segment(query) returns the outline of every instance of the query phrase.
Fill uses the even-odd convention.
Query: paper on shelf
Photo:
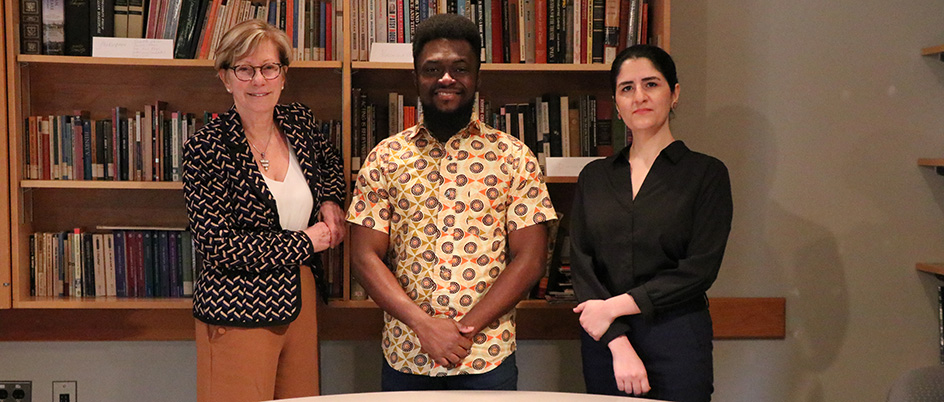
[[[97,57],[124,58],[173,59],[173,48],[174,44],[172,39],[154,39],[99,37],[93,37],[92,56]]]

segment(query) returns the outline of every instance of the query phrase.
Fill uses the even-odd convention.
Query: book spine
[[[128,297],[128,281],[126,259],[125,232],[120,230],[113,231],[114,245],[114,254],[115,282],[116,296],[121,297]]]
[[[42,6],[40,0],[20,0],[20,54],[42,54],[43,38],[42,31],[43,27],[42,12]]]
[[[65,55],[65,33],[64,29],[65,23],[64,4],[63,0],[42,0],[42,11],[41,11],[43,26],[43,54],[50,55]]]
[[[114,11],[113,9],[114,20],[113,24],[114,28],[114,37],[128,37],[128,0],[114,0]]]

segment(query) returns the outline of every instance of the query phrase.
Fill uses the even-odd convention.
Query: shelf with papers
[[[74,56],[31,55],[22,54],[17,56],[17,61],[21,63],[71,64],[76,65],[94,65],[135,66],[156,66],[179,67],[200,67],[205,68],[214,66],[214,60],[204,59],[155,59],[121,58],[92,57]],[[324,69],[339,69],[343,66],[341,61],[294,61],[289,68]]]

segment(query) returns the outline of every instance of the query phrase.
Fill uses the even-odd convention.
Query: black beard
[[[474,101],[471,101],[466,104],[460,106],[455,112],[440,112],[434,106],[423,103],[423,113],[424,125],[439,142],[444,143],[448,141],[451,137],[470,124]]]

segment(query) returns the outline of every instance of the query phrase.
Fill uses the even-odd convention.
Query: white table
[[[629,402],[633,401],[642,402],[656,402],[650,399],[555,392],[515,391],[411,391],[409,392],[379,392],[344,394],[288,399],[280,401],[309,402],[466,402],[492,402],[496,401],[507,402]]]

